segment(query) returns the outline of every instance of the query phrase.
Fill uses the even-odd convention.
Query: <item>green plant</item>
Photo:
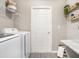
[[[69,12],[69,5],[66,5],[64,8],[64,13],[66,16]]]

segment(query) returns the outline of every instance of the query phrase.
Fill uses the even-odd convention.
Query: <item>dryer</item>
[[[30,54],[30,32],[25,31],[21,31],[19,32],[21,41],[22,49],[22,57],[25,58],[29,58]]]

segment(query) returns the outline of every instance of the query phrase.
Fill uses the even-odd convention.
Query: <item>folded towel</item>
[[[58,55],[58,57],[63,58],[65,48],[61,47],[58,47],[57,57]]]

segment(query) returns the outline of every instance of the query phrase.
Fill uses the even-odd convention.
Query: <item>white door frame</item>
[[[51,9],[51,22],[52,20],[52,7],[50,6],[32,6],[31,9],[31,13],[33,8],[34,9],[35,8],[36,9],[40,9],[38,8],[43,9]],[[48,52],[52,52],[52,44],[51,46],[51,51]],[[31,23],[31,29],[32,27],[32,21]],[[51,28],[52,30],[52,26],[51,24]],[[31,18],[32,20],[32,15]],[[51,36],[51,38],[52,38],[52,37]],[[32,51],[31,50],[31,52],[32,52]]]

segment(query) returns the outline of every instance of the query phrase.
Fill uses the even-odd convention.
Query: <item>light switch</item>
[[[61,27],[62,26],[58,25],[58,29],[61,29]]]

